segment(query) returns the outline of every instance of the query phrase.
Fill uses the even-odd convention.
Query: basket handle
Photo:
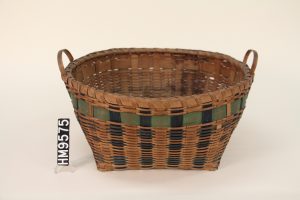
[[[66,49],[61,49],[63,50],[59,50],[57,54],[57,58],[59,69],[60,69],[61,75],[66,75],[66,73],[62,58],[62,53],[65,53],[67,56],[70,62],[72,62],[74,59],[71,53]]]
[[[253,50],[254,49],[249,49],[244,56],[243,63],[246,64],[247,64],[248,56],[249,58],[250,53],[253,53],[253,58],[252,65],[250,71],[251,75],[253,75],[255,71],[257,64],[258,59],[258,55],[257,51]]]

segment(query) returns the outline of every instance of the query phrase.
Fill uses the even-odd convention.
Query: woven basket
[[[113,49],[92,53],[78,59],[74,60],[70,52],[65,49],[58,51],[58,63],[62,78],[70,95],[76,115],[88,142],[92,149],[98,170],[102,171],[126,169],[147,169],[170,168],[216,170],[229,139],[243,112],[250,87],[252,83],[257,62],[257,52],[253,50],[247,50],[243,62],[238,61],[231,57],[223,54],[197,50],[131,48],[129,49]],[[66,53],[71,63],[65,68],[62,59],[62,53]],[[253,53],[253,61],[251,69],[246,63],[251,52]]]

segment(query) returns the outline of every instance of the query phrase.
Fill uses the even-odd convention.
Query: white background
[[[123,0],[115,1],[32,1],[18,1],[0,0],[0,64],[1,68],[0,89],[0,121],[0,196],[0,200],[21,199],[33,200],[38,199],[92,199],[226,199],[300,199],[300,163],[299,159],[300,147],[299,65],[300,25],[300,1],[267,1],[263,0],[239,1],[216,1],[212,0],[202,1]],[[259,58],[255,80],[249,96],[244,114],[224,154],[219,170],[214,172],[199,171],[165,170],[98,172],[91,151],[75,118],[70,101],[61,79],[56,60],[56,54],[59,49],[68,48],[76,59],[91,52],[116,47],[161,47],[198,49],[221,52],[241,60],[247,49],[252,48],[258,50]],[[76,167],[76,172],[55,174],[57,121],[58,117],[71,117],[71,161]]]

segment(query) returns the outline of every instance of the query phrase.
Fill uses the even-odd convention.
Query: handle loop
[[[252,65],[250,71],[251,75],[253,75],[255,71],[257,65],[258,59],[258,55],[257,51],[253,50],[254,49],[249,49],[246,53],[244,57],[243,62],[245,64],[247,64],[248,56],[249,58],[250,53],[253,53],[253,58]]]
[[[65,53],[67,56],[70,62],[72,62],[74,59],[71,53],[66,49],[61,49],[63,50],[58,51],[57,58],[58,64],[61,74],[62,75],[66,75],[66,73],[62,58],[62,53]]]

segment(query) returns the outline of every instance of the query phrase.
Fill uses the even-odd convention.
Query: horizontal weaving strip
[[[145,116],[127,112],[122,112],[112,111],[105,108],[93,106],[92,109],[92,117],[105,121],[110,121],[114,122],[121,123],[131,126],[156,127],[166,128],[171,127],[178,127],[195,125],[200,124],[209,123],[214,121],[221,120],[227,117],[227,103],[209,110],[192,112],[184,114],[149,116]],[[76,98],[75,94],[69,92],[72,102],[74,109],[81,113],[85,115],[89,115],[89,106],[87,102],[81,99]],[[246,95],[233,101],[230,106],[232,115],[236,114],[245,108],[247,96],[247,93]]]

